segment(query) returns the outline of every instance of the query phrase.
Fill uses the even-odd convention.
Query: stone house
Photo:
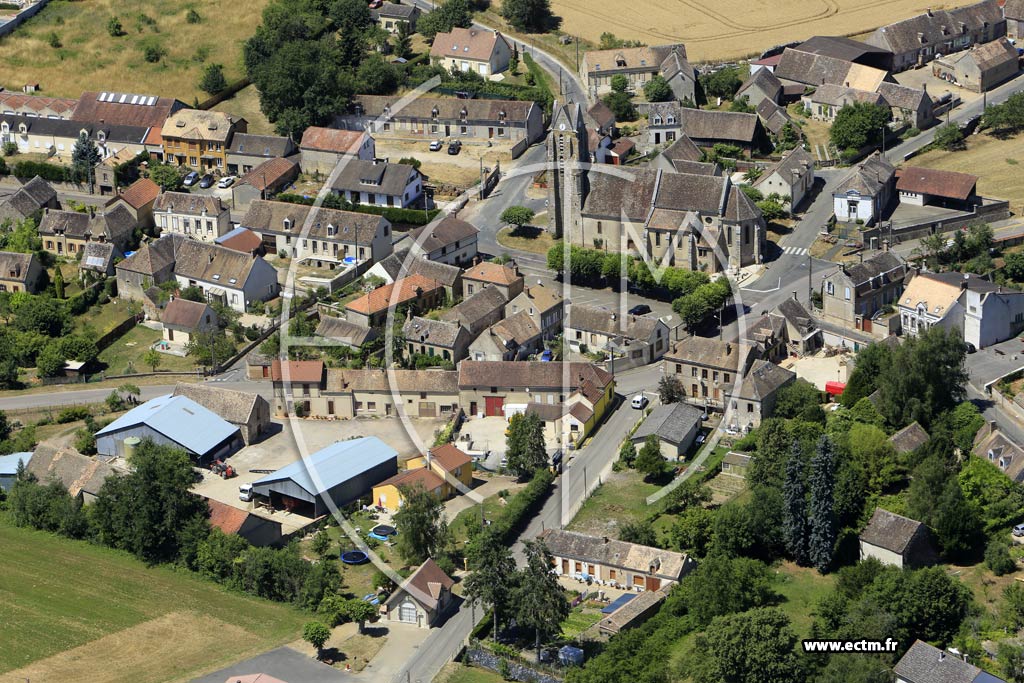
[[[215,332],[218,328],[218,317],[207,302],[196,302],[180,298],[172,297],[162,312],[161,317],[164,341],[177,346],[184,347],[189,343],[193,335],[208,332]]]
[[[409,232],[411,252],[429,260],[460,267],[472,263],[476,258],[478,251],[478,237],[479,231],[475,226],[452,215],[448,215],[438,222],[420,227]]]
[[[154,226],[153,207],[161,192],[160,186],[147,178],[141,178],[123,190],[117,195],[111,198],[106,205],[106,209],[112,209],[116,206],[124,206],[134,217],[137,224],[145,230],[148,230]]]
[[[320,361],[282,361],[274,358],[270,367],[270,375],[273,391],[273,408],[275,416],[288,414],[287,404],[292,401],[296,412],[306,416],[327,415],[331,414],[327,409],[327,400],[323,395],[325,384],[324,362]]]
[[[98,242],[88,242],[82,250],[82,255],[79,265],[79,270],[98,274],[102,278],[109,277],[115,274],[114,262],[115,258],[122,258],[123,254],[111,244]]]
[[[839,266],[829,271],[824,275],[821,287],[822,308],[821,317],[827,322],[831,322],[847,328],[872,332],[874,316],[886,307],[898,305],[910,271],[905,261],[893,252],[882,252],[860,263]]]
[[[684,402],[660,405],[651,411],[630,438],[638,453],[648,437],[654,435],[658,440],[662,456],[670,461],[677,461],[684,458],[695,440],[701,426],[703,413],[700,408]]]
[[[784,387],[795,381],[796,374],[764,359],[753,360],[749,370],[735,386],[729,396],[732,420],[730,426],[734,429],[748,432],[760,425],[763,420],[773,415],[778,393]]]
[[[186,240],[183,236],[173,234],[142,245],[135,253],[115,265],[118,293],[120,297],[143,302],[147,296],[146,291],[167,281],[174,279],[174,268],[177,251]]]
[[[796,211],[813,189],[815,178],[813,157],[803,147],[799,146],[785,153],[779,161],[766,169],[753,185],[766,196],[775,193],[789,198],[789,211]]]
[[[254,201],[272,196],[287,189],[298,176],[300,168],[295,160],[284,158],[272,158],[261,163],[240,177],[231,187],[232,202],[236,209],[247,207]]]
[[[1007,683],[1004,679],[995,676],[966,661],[968,655],[958,656],[917,639],[893,669],[896,683]]]
[[[251,203],[239,225],[260,235],[267,251],[274,254],[286,254],[292,258],[311,262],[318,267],[332,269],[365,261],[377,262],[392,253],[391,223],[382,216],[275,201],[257,199]]]
[[[216,301],[240,313],[245,313],[253,302],[269,300],[278,295],[280,288],[276,270],[261,257],[255,257],[217,245],[185,239],[175,253],[174,274],[180,288],[199,287],[210,302]]]
[[[227,153],[227,173],[235,175],[244,175],[258,166],[270,160],[278,158],[287,158],[297,154],[298,150],[296,145],[290,138],[282,136],[236,133],[232,138]]]
[[[679,114],[683,132],[700,148],[709,148],[719,143],[737,147],[747,156],[765,148],[770,148],[770,143],[757,115],[753,113],[743,113],[694,109],[685,107],[680,109]]]
[[[57,194],[53,187],[39,176],[35,176],[12,194],[0,201],[0,222],[8,221],[15,222],[31,218],[38,221],[44,209],[57,209],[59,205]]]
[[[562,381],[566,363],[531,361],[522,362],[506,361],[475,361],[467,359],[460,363],[458,370],[458,383],[460,394],[460,404],[469,415],[506,416],[506,405],[510,411],[531,403],[554,405],[566,405],[572,394],[579,392],[584,394],[592,405],[595,420],[599,423],[611,403],[614,392],[614,378],[610,373],[589,363],[576,362],[568,363],[568,386]]]
[[[883,97],[877,92],[861,90],[840,85],[822,84],[816,88],[811,93],[803,95],[801,99],[804,110],[810,114],[813,119],[828,122],[833,122],[838,114],[844,107],[855,104],[870,104],[882,106],[886,103]]]
[[[641,364],[653,363],[661,359],[668,350],[670,343],[668,326],[659,318],[651,316],[639,316],[628,314],[622,316],[603,307],[573,304],[564,329],[564,340],[573,351],[580,353],[606,351],[612,347],[616,353],[623,353],[629,358]]]
[[[462,296],[467,298],[487,287],[493,287],[500,291],[507,301],[515,298],[523,291],[525,281],[515,264],[509,265],[499,264],[487,261],[479,263],[465,269],[462,278],[463,291]]]
[[[45,209],[37,229],[42,242],[43,249],[52,254],[74,258],[90,242],[110,243],[120,252],[124,252],[132,241],[137,222],[130,212],[122,206],[116,206],[112,209],[83,213],[71,211]]]
[[[173,390],[173,396],[182,395],[203,406],[229,423],[239,427],[245,445],[250,445],[259,441],[270,429],[271,423],[270,406],[267,400],[258,394],[227,389],[204,383],[178,383]]]
[[[384,207],[406,208],[419,203],[423,196],[423,180],[421,174],[412,165],[376,160],[353,159],[344,164],[340,172],[331,184],[331,191],[353,204],[365,204]]]
[[[524,360],[543,349],[543,337],[540,329],[534,319],[527,310],[521,310],[493,324],[476,337],[469,345],[468,354],[471,359],[477,361],[509,361]]]
[[[438,358],[456,363],[466,357],[471,340],[471,336],[467,330],[457,323],[435,320],[416,316],[409,319],[403,326],[402,332],[406,342],[405,351],[408,357],[419,354]]]
[[[0,292],[25,292],[33,294],[38,292],[45,271],[34,254],[28,254],[0,251]]]
[[[312,126],[304,131],[299,147],[301,154],[301,169],[306,173],[328,175],[344,160],[349,161],[355,159],[371,161],[375,158],[375,140],[365,132],[357,130],[343,130]]]
[[[865,39],[868,44],[889,50],[894,54],[892,71],[896,72],[924,65],[940,55],[946,55],[966,49],[973,45],[990,42],[1006,35],[1007,23],[996,0],[985,0],[974,4],[949,10],[927,10],[922,14],[878,28]]]
[[[611,91],[611,79],[617,75],[625,76],[631,92],[640,92],[645,84],[656,75],[663,75],[668,81],[670,76],[679,81],[680,92],[673,91],[677,99],[688,98],[695,101],[693,90],[695,75],[693,68],[687,60],[685,46],[681,43],[663,45],[586,51],[580,62],[580,74],[591,96],[596,98]],[[689,89],[683,85],[689,81]]]
[[[200,171],[215,171],[222,173],[226,172],[228,161],[228,152],[233,136],[236,132],[243,133],[247,132],[247,122],[244,118],[234,117],[222,112],[191,109],[181,109],[168,117],[161,131],[164,162],[180,166],[184,166]]]
[[[551,288],[539,284],[532,287],[525,287],[522,292],[511,299],[505,306],[505,316],[509,318],[521,312],[525,312],[539,331],[544,340],[552,339],[560,333],[563,327],[565,301],[560,293]]]
[[[1006,23],[1006,37],[1016,40],[1024,37],[1024,0],[1005,0],[1003,7],[1003,12]]]
[[[685,401],[704,408],[724,411],[727,397],[731,395],[734,385],[747,371],[753,361],[753,354],[747,346],[734,342],[693,336],[676,342],[663,359],[664,377],[675,376],[683,385],[686,396]]]
[[[397,34],[401,25],[406,25],[410,34],[415,32],[417,23],[421,13],[420,9],[414,5],[391,2],[384,2],[379,8],[369,10],[374,21],[390,34]]]
[[[475,28],[465,28],[455,27],[449,32],[441,32],[435,36],[430,52],[431,61],[448,70],[471,71],[487,78],[507,70],[513,53],[512,44],[498,31]]]
[[[222,203],[219,197],[208,195],[201,195],[184,192],[165,192],[155,199],[153,207],[153,215],[155,223],[161,234],[178,234],[194,240],[210,243],[231,230],[231,218],[229,208]]]
[[[861,561],[873,556],[883,564],[899,567],[918,567],[930,565],[937,559],[927,527],[920,522],[896,514],[881,508],[876,508],[871,519],[859,537]]]
[[[402,415],[413,418],[451,418],[460,407],[457,371],[437,369],[414,370],[354,369],[330,368],[327,372],[325,400],[315,415],[344,418],[359,417],[383,417]]]
[[[1020,69],[1019,58],[1016,47],[1005,38],[999,38],[990,42],[973,46],[965,50],[936,58],[932,64],[932,76],[948,81],[972,92],[985,92],[1016,76]]]
[[[384,604],[383,609],[386,621],[417,625],[421,628],[431,628],[453,603],[451,590],[455,582],[429,557],[413,574],[400,585]]]
[[[883,98],[885,104],[891,109],[893,121],[906,123],[910,127],[921,129],[927,128],[935,124],[934,105],[932,98],[928,95],[927,91],[888,82],[884,82],[878,85],[877,91]]]
[[[782,101],[783,87],[781,82],[770,69],[758,69],[752,73],[748,79],[743,83],[735,95],[734,99],[746,98],[747,105],[756,109],[763,101],[767,100],[777,104]]]
[[[445,294],[443,283],[420,275],[409,275],[390,284],[384,285],[348,303],[345,308],[346,319],[353,323],[367,327],[379,327],[387,322],[389,310],[403,308],[414,313],[428,311],[439,306],[443,302]]]
[[[458,322],[461,326],[468,330],[473,337],[477,337],[485,330],[504,318],[507,300],[501,290],[496,287],[486,287],[465,298],[458,304],[442,314],[441,319]]]

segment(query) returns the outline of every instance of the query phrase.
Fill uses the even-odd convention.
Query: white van
[[[252,484],[243,484],[239,486],[239,499],[245,502],[249,502],[253,500],[253,488]]]
[[[632,409],[644,409],[647,405],[649,403],[649,399],[645,395],[641,393],[633,397],[631,403]]]

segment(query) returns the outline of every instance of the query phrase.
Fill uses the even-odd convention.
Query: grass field
[[[835,582],[834,574],[822,575],[812,568],[800,567],[791,562],[785,561],[775,567],[776,575],[772,587],[782,598],[779,607],[791,620],[793,627],[799,637],[808,637],[813,619],[813,614],[819,602],[832,588]]]
[[[513,228],[507,227],[499,230],[496,238],[498,243],[507,248],[525,251],[545,255],[556,242],[550,233],[541,227],[525,226],[518,232]],[[541,223],[534,219],[534,223]]]
[[[983,196],[1009,200],[1013,211],[1019,213],[1024,205],[1024,171],[1020,164],[1024,159],[1024,135],[1002,140],[981,133],[967,138],[967,150],[955,152],[936,150],[929,151],[913,158],[907,164],[979,175],[977,190]]]
[[[37,532],[16,528],[0,517],[0,591],[6,606],[4,619],[0,621],[0,671],[2,680],[77,681],[138,683],[187,679],[298,638],[306,615],[293,608],[231,593],[194,576],[163,568],[149,568],[125,554]]]
[[[153,370],[143,362],[143,356],[153,343],[161,338],[161,332],[143,326],[137,325],[100,353],[99,360],[107,365],[107,373],[112,374],[128,374],[129,362],[133,367],[135,372],[149,372]],[[192,358],[161,353],[161,362],[157,369],[159,371],[191,371],[197,368]],[[168,382],[178,380],[168,378]]]
[[[232,97],[214,106],[213,110],[220,111],[244,118],[248,121],[247,132],[251,134],[266,134],[271,135],[276,133],[274,125],[270,123],[260,109],[259,94],[256,86],[251,85],[242,89]]]
[[[758,54],[767,48],[817,35],[843,35],[866,32],[883,24],[900,20],[923,12],[928,8],[949,8],[969,2],[934,3],[929,0],[811,0],[807,3],[796,0],[724,0],[720,2],[705,0],[682,0],[678,3],[658,1],[640,5],[624,5],[614,0],[551,0],[552,11],[562,19],[560,31],[597,43],[601,33],[608,31],[623,39],[638,39],[652,45],[683,42],[692,61],[720,60]],[[492,3],[492,12],[498,11]]]
[[[77,97],[85,90],[128,92],[176,97],[191,105],[196,97],[202,100],[208,96],[197,87],[204,65],[211,63],[223,64],[228,82],[243,76],[241,56],[243,42],[254,33],[268,0],[249,0],[242,5],[230,0],[87,0],[83,1],[53,0],[50,4],[11,35],[0,40],[0,60],[5,66],[3,85],[18,90],[24,83],[39,82],[45,95]],[[108,21],[115,16],[120,20],[125,35],[112,38],[107,29]],[[157,63],[146,62],[143,51],[151,45],[164,53]],[[189,9],[194,9],[201,15],[198,23],[189,24],[186,18]],[[51,47],[51,37],[54,33],[61,47]]]
[[[611,473],[606,480],[583,505],[569,526],[570,530],[601,536],[618,537],[618,530],[623,523],[642,519],[655,510],[646,506],[646,497],[652,494],[659,489],[660,485],[643,482],[643,475],[633,470],[624,470]]]
[[[435,679],[435,683],[502,683],[503,679],[499,674],[481,668],[466,666],[460,663],[452,662],[445,666]]]

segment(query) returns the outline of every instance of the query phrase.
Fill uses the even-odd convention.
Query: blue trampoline
[[[360,550],[352,550],[341,553],[340,558],[343,563],[350,565],[358,565],[363,564],[369,561],[368,555],[364,552]]]
[[[616,599],[601,610],[601,614],[610,614],[614,612],[636,597],[634,594],[624,594]]]

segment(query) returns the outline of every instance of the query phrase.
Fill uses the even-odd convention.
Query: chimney
[[[927,8],[926,10],[926,14],[928,17],[932,17],[934,16],[931,8]]]
[[[922,83],[922,89],[925,94],[927,94],[927,83]]]
[[[729,355],[730,355],[732,350],[732,346],[731,343],[727,343],[726,346],[726,354]]]
[[[859,263],[863,263],[863,252],[859,252],[858,255],[859,259]]]
[[[792,298],[794,301],[798,300],[798,295],[797,291],[793,291],[792,294]]]
[[[961,281],[961,290],[967,290],[969,287],[969,282],[970,274],[965,273]]]
[[[920,32],[917,33],[917,34],[919,42],[923,44],[924,43],[926,42],[925,39],[924,33]]]
[[[940,650],[939,653],[939,660],[940,662],[944,661],[945,657],[945,651]]]
[[[602,538],[603,544],[607,544],[609,543],[609,539],[606,535]]]
[[[214,259],[214,255],[211,251],[208,256],[208,262],[211,263],[212,263]]]

